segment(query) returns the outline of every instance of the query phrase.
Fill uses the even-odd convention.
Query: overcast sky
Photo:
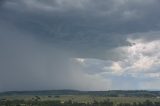
[[[160,0],[1,0],[0,3],[0,91],[27,90],[75,89],[76,90],[116,90],[114,89],[125,90],[160,89],[160,11]]]

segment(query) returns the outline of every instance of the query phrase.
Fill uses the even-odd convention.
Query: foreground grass
[[[12,100],[10,101],[17,100],[32,101],[48,101],[57,100],[63,102],[69,101],[70,100],[74,102],[81,103],[94,103],[92,102],[97,101],[99,102],[104,101],[109,99],[111,101],[115,104],[122,103],[128,103],[139,102],[143,102],[147,100],[149,100],[153,102],[159,102],[160,100],[159,98],[155,98],[139,97],[110,97],[98,96],[82,95],[71,95],[55,96],[35,96],[37,95],[31,96],[26,96],[28,95],[24,96],[26,95],[22,96],[18,96],[14,95],[16,96],[2,96],[1,95],[0,100]]]

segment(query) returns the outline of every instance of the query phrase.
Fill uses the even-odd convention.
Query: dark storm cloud
[[[52,0],[50,0],[45,3],[44,3],[46,7],[51,5],[49,3],[54,4],[50,6],[60,8],[57,10],[48,11],[50,10],[44,10],[43,11],[43,7],[35,8],[37,7],[39,2],[43,4],[43,1],[36,1],[32,3],[28,4],[23,1],[18,1],[17,4],[14,4],[13,1],[8,1],[8,5],[6,2],[6,9],[4,5],[5,14],[2,9],[2,14],[1,18],[5,18],[5,20],[10,21],[20,29],[25,30],[28,32],[34,33],[35,36],[44,40],[45,41],[53,43],[53,44],[58,46],[62,46],[63,48],[70,49],[75,52],[75,48],[81,56],[86,57],[90,55],[92,56],[90,57],[100,57],[96,54],[100,54],[99,49],[102,50],[105,48],[110,48],[122,45],[124,44],[120,41],[124,41],[125,39],[124,34],[123,36],[119,35],[119,40],[116,39],[118,38],[111,33],[117,33],[112,31],[111,26],[112,28],[110,21],[108,21],[104,23],[105,20],[108,20],[103,17],[101,17],[97,16],[97,9],[91,10],[87,7],[89,4],[85,7],[87,11],[83,10],[73,7],[68,7],[56,5],[56,1],[52,2]],[[17,8],[17,5],[23,5],[19,7],[21,8]],[[98,51],[92,48],[97,47]],[[96,55],[91,55],[94,51]],[[117,42],[115,43],[111,43],[110,41]],[[86,53],[81,52],[86,50]],[[88,49],[91,49],[89,52]],[[78,4],[74,4],[72,5],[76,5]],[[41,9],[38,8],[42,8],[41,12]],[[63,5],[65,4],[60,4]],[[90,4],[93,5],[95,4]]]
[[[150,31],[155,31],[159,30],[159,20],[160,16],[158,11],[159,6],[159,2],[155,0],[148,0],[146,1],[142,0],[138,1],[138,0],[133,1],[119,0],[121,1],[113,0],[105,0],[99,1],[95,0],[91,1],[91,0],[84,1],[84,0],[77,1],[69,0],[70,1],[59,0],[61,1],[55,0],[40,1],[34,0],[25,1],[21,0],[16,1],[8,1],[8,5],[6,2],[5,14],[4,12],[1,17],[7,19],[5,20],[10,21],[20,29],[33,33],[37,38],[47,42],[53,43],[55,46],[62,47],[69,50],[73,51],[81,57],[86,57],[91,56],[89,57],[103,58],[105,57],[104,50],[119,47],[117,46],[127,45],[126,39],[129,34],[134,33],[138,33]]]
[[[70,72],[70,58],[75,58],[79,57],[84,58],[93,58],[114,60],[122,57],[115,52],[112,52],[113,49],[128,45],[130,44],[126,41],[128,37],[132,37],[136,38],[141,37],[146,39],[150,39],[150,35],[154,35],[153,39],[159,39],[160,19],[159,21],[160,15],[159,13],[160,5],[158,0],[100,0],[102,1],[94,0],[0,0],[0,46],[1,50],[0,57],[1,69],[0,84],[2,90],[33,89],[62,88],[77,88],[82,84],[76,83],[81,81],[81,78],[75,77],[80,72],[72,71],[77,69],[73,68]],[[85,83],[78,89],[85,89],[89,86],[83,87],[92,81],[92,77],[85,76],[85,73],[80,73],[83,77]],[[93,79],[99,79],[99,76]],[[99,83],[103,82],[101,78]],[[11,77],[11,81],[7,79]]]
[[[16,1],[7,1],[14,4],[6,4],[7,9],[5,13],[1,17],[5,18],[9,21],[13,22],[19,28],[27,31],[33,33],[39,38],[55,44],[53,45],[61,45],[67,49],[70,49],[74,51],[74,49],[78,48],[78,52],[85,50],[91,49],[92,53],[97,51],[92,48],[95,47],[99,50],[108,49],[128,44],[125,42],[127,34],[138,32],[145,32],[149,30],[159,30],[159,24],[158,26],[160,16],[158,13],[159,2],[155,0],[152,1],[148,0],[145,2],[142,0],[131,1],[121,0],[120,1],[114,0],[104,0],[100,1],[94,0],[93,1],[89,0],[85,1],[81,0],[79,2],[71,0],[67,1],[61,0],[60,1],[56,0],[49,0],[45,1],[31,0],[27,1],[20,0]],[[86,54],[81,52],[82,56]],[[12,2],[16,2],[18,4],[15,4]],[[12,8],[12,10],[9,9]]]

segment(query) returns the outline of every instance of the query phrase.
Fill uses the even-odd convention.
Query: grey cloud
[[[94,90],[98,89],[98,85],[101,89],[105,89],[107,85],[108,81],[105,80],[100,77],[89,76],[84,72],[80,72],[82,71],[77,68],[79,67],[73,67],[75,63],[69,59],[74,58],[74,54],[71,52],[67,51],[62,48],[57,48],[52,45],[54,44],[50,44],[42,42],[34,38],[31,33],[25,32],[24,30],[20,30],[16,27],[10,23],[4,21],[0,21],[0,30],[1,34],[0,39],[0,50],[1,48],[0,57],[0,74],[0,91],[19,90],[33,90],[56,89],[70,89],[85,90],[89,89],[90,90]],[[90,87],[91,86],[94,88],[90,89]],[[94,80],[96,80],[96,84],[95,82]],[[106,83],[106,85],[102,84]],[[80,82],[82,81],[83,83]]]
[[[131,36],[136,38],[159,39],[159,31],[160,25],[159,17],[160,19],[159,10],[159,0],[103,0],[99,1],[95,0],[46,0],[2,0],[0,3],[0,47],[2,52],[0,54],[1,72],[1,82],[2,90],[11,90],[9,88],[16,90],[21,86],[21,89],[34,89],[41,88],[39,89],[56,88],[77,88],[81,86],[76,84],[82,80],[79,78],[77,79],[72,76],[79,74],[85,77],[83,77],[86,83],[82,86],[82,90],[90,87],[83,87],[89,83],[94,83],[91,79],[96,79],[101,85],[103,89],[107,87],[102,85],[105,81],[100,77],[93,78],[92,76],[87,74],[97,73],[98,69],[91,72],[77,72],[75,66],[71,71],[70,66],[74,65],[70,63],[70,58],[75,58],[79,57],[86,58],[93,58],[109,60],[118,60],[123,58],[123,53],[119,54],[116,48],[131,45],[125,40]],[[95,65],[95,69],[99,67],[104,63],[102,61],[101,65]],[[150,37],[153,33],[156,36]],[[8,80],[8,77],[12,79],[12,81]],[[21,75],[24,78],[20,78]]]

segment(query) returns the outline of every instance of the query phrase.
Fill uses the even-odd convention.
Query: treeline
[[[87,95],[100,96],[115,97],[122,97],[120,96],[127,97],[159,97],[160,95],[160,91],[153,91],[137,90],[130,90],[126,91],[122,90],[118,90],[102,91],[85,91],[69,90],[46,90],[44,91],[16,91],[4,92],[0,93],[0,96],[5,96],[20,95]]]
[[[109,100],[108,100],[101,102],[94,101],[93,103],[80,103],[69,101],[64,102],[58,101],[29,101],[17,100],[11,101],[7,100],[5,101],[0,101],[0,106],[160,106],[160,102],[154,102],[147,100],[143,102],[126,103],[118,103],[116,104]]]

